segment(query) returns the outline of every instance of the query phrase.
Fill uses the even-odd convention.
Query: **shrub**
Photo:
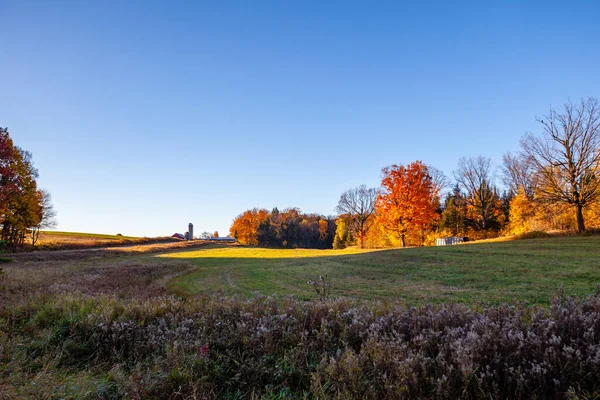
[[[396,302],[361,302],[342,299],[304,302],[293,299],[258,296],[251,299],[211,296],[182,300],[169,296],[140,301],[123,302],[113,297],[62,296],[49,301],[33,300],[23,306],[0,309],[0,357],[14,380],[18,373],[33,377],[40,371],[56,371],[58,386],[64,374],[92,371],[111,375],[106,387],[113,398],[191,398],[200,393],[209,398],[255,398],[267,396],[274,398],[560,398],[568,396],[597,396],[600,391],[600,299],[599,293],[582,300],[567,298],[559,292],[549,308],[514,305],[493,306],[476,311],[460,304],[432,305],[408,308]]]
[[[551,235],[543,231],[529,231],[531,232],[526,232],[515,236],[514,238],[517,240],[527,239],[546,238],[551,237]]]

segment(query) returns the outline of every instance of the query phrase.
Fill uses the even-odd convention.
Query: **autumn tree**
[[[364,185],[347,190],[341,194],[336,210],[338,213],[347,216],[350,228],[358,239],[362,249],[364,246],[364,238],[372,222],[375,211],[375,203],[377,196],[377,190],[373,188],[368,188]]]
[[[406,234],[422,231],[432,223],[438,217],[437,210],[440,201],[436,196],[436,190],[431,176],[426,165],[419,161],[416,161],[407,165],[393,165],[383,169],[382,188],[376,199],[376,209],[378,220],[386,229],[395,233],[401,241],[402,246],[406,247]]]
[[[56,213],[53,206],[50,193],[46,190],[40,190],[40,198],[39,211],[37,223],[31,227],[31,236],[32,246],[36,246],[35,245],[39,237],[40,231],[43,229],[53,229],[56,225]]]
[[[562,112],[558,112],[551,108],[548,114],[538,119],[543,131],[541,137],[529,134],[521,139],[522,152],[533,167],[537,199],[546,203],[561,203],[575,208],[578,232],[586,231],[583,209],[595,203],[600,199],[600,106],[597,99],[587,98],[576,104],[568,103],[564,105]]]
[[[235,218],[230,229],[230,233],[239,243],[249,245],[258,245],[258,232],[260,225],[268,218],[268,214],[267,210],[254,208],[254,209],[246,211]]]
[[[219,233],[218,231],[214,231],[213,236],[213,238],[219,238]]]
[[[39,224],[43,211],[43,193],[37,189],[36,179],[39,175],[33,164],[31,154],[15,145],[12,140],[7,128],[0,128],[0,212],[1,238],[6,241],[13,250],[24,245],[24,239],[29,230]]]
[[[351,243],[352,239],[351,237],[350,230],[346,222],[348,219],[341,216],[336,220],[336,230],[333,243],[333,249],[343,249],[347,247]]]
[[[530,230],[530,224],[535,212],[533,204],[525,192],[524,187],[519,187],[517,194],[510,200],[509,229],[510,233],[516,235],[524,233]]]
[[[316,214],[305,214],[296,208],[289,208],[280,212],[278,208],[274,208],[270,213],[263,209],[255,209],[246,211],[235,218],[230,229],[230,234],[236,238],[240,243],[265,247],[286,248],[331,248],[335,232],[335,224],[333,219]]]
[[[498,196],[492,180],[494,180],[491,159],[481,156],[470,158],[460,158],[458,165],[458,169],[454,174],[456,180],[460,186],[466,193],[466,198],[474,213],[477,217],[477,221],[480,229],[483,233],[484,237],[487,237],[487,232],[495,215],[495,209],[498,205]]]

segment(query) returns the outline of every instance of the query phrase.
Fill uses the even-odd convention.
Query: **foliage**
[[[238,242],[242,244],[255,246],[259,244],[258,239],[258,232],[259,228],[267,219],[269,215],[267,210],[254,208],[254,209],[246,211],[235,218],[230,229],[230,233]]]
[[[353,242],[353,238],[350,232],[348,225],[344,216],[340,216],[336,221],[336,230],[334,239],[333,244],[333,249],[343,249],[352,244]]]
[[[451,193],[448,193],[445,200],[444,207],[439,223],[439,227],[441,230],[449,232],[450,236],[467,236],[469,227],[472,223],[467,216],[467,201],[461,192],[459,187],[457,184]]]
[[[13,251],[24,246],[25,237],[30,229],[42,223],[44,215],[44,192],[37,189],[36,180],[38,173],[33,164],[30,153],[14,145],[7,128],[0,128],[0,223],[2,227],[1,238],[8,242],[9,246]]]
[[[230,234],[242,244],[255,245],[263,247],[286,248],[332,248],[335,234],[335,222],[330,218],[315,214],[305,214],[296,208],[290,208],[280,211],[275,207],[271,212],[254,208],[244,212],[235,218],[230,229]]]
[[[509,216],[510,224],[510,234],[519,235],[529,231],[531,226],[529,224],[535,212],[534,206],[532,202],[526,194],[523,188],[519,188],[517,193],[510,202],[510,212]]]
[[[531,232],[526,232],[515,235],[515,239],[520,240],[528,239],[532,239],[547,238],[552,236],[543,231],[529,231]]]
[[[425,232],[438,217],[439,200],[436,188],[426,166],[421,161],[415,161],[407,166],[399,165],[393,165],[383,169],[382,190],[377,198],[376,205],[378,221],[387,229],[395,233],[401,241],[403,247],[406,247],[406,236],[410,233],[420,235],[424,238]]]

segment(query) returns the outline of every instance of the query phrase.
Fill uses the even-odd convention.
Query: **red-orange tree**
[[[406,244],[406,234],[424,232],[438,216],[437,211],[439,201],[434,183],[426,165],[420,161],[416,161],[405,166],[401,165],[393,165],[383,169],[382,190],[379,194],[376,201],[376,212],[378,221],[384,228],[397,234],[404,248]]]

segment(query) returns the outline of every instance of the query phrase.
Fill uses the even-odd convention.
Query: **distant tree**
[[[444,209],[441,215],[439,228],[450,232],[453,236],[466,235],[470,224],[467,212],[467,203],[466,199],[461,192],[458,184],[453,188],[452,192],[447,194],[444,204]]]
[[[338,213],[346,215],[350,223],[350,228],[359,240],[361,249],[364,247],[364,240],[366,233],[370,226],[375,212],[375,203],[377,196],[377,190],[373,188],[368,188],[364,185],[347,190],[341,194],[336,210]]]
[[[509,197],[515,196],[519,191],[519,189],[522,189],[525,195],[532,199],[534,195],[534,188],[532,164],[528,158],[522,154],[515,155],[507,151],[503,156],[502,177],[502,181],[509,191]]]
[[[498,198],[493,181],[494,179],[491,160],[482,156],[471,158],[462,158],[459,160],[458,169],[454,174],[456,180],[460,186],[465,192],[468,203],[473,209],[484,236],[487,237],[487,231],[491,228],[490,223],[494,218],[494,210],[497,205]]]
[[[402,246],[406,247],[406,235],[410,233],[421,233],[434,222],[438,215],[437,211],[439,204],[436,187],[426,165],[418,160],[405,166],[401,165],[393,165],[383,169],[382,189],[377,198],[376,205],[378,220],[386,229],[395,233],[401,241]]]
[[[530,230],[530,221],[533,217],[535,212],[533,203],[525,193],[523,187],[519,187],[517,194],[510,200],[509,228],[509,232],[516,235],[524,233]]]
[[[328,239],[329,233],[328,221],[325,219],[319,219],[318,222],[319,240],[321,241],[325,241]]]
[[[431,177],[432,182],[434,190],[434,196],[438,197],[442,197],[442,192],[450,185],[450,181],[446,175],[440,170],[430,165],[426,165],[428,173]]]
[[[537,119],[544,129],[541,136],[526,135],[521,141],[522,150],[534,172],[536,198],[542,202],[564,204],[575,208],[578,232],[582,232],[586,230],[583,209],[600,200],[600,106],[596,98],[582,99],[578,104],[566,103],[562,112],[558,112],[551,108],[549,114]]]
[[[230,229],[230,233],[239,243],[249,245],[255,246],[259,244],[258,239],[260,225],[267,220],[269,216],[268,212],[266,210],[254,208],[254,209],[246,211],[235,218]]]
[[[56,213],[54,209],[51,201],[51,197],[50,193],[46,190],[41,190],[40,193],[41,194],[40,199],[39,212],[38,217],[37,224],[31,227],[31,232],[32,246],[36,246],[35,245],[39,237],[40,231],[43,229],[52,229],[56,227]],[[122,236],[121,234],[117,234],[117,236]]]
[[[214,231],[213,236],[213,238],[219,238],[219,233],[218,231]]]
[[[213,236],[212,235],[210,232],[204,231],[206,232],[202,232],[199,237],[201,239],[209,239]]]
[[[346,222],[347,218],[340,216],[336,221],[336,230],[333,243],[333,249],[343,249],[347,247],[352,241],[352,239],[348,225]]]

